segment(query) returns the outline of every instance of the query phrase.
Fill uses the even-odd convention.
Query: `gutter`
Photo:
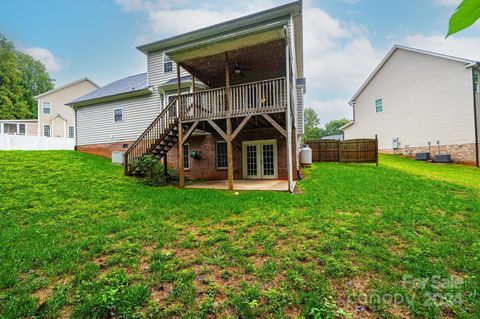
[[[80,107],[87,106],[95,104],[107,102],[120,100],[128,98],[151,94],[153,93],[153,89],[152,87],[148,87],[148,88],[141,89],[139,90],[126,92],[114,95],[106,96],[98,98],[76,102],[70,102],[65,105],[67,105],[71,106],[76,109]]]
[[[474,122],[475,140],[476,166],[480,168],[479,149],[479,135],[478,128],[479,124],[477,118],[477,111],[478,113],[477,107],[477,103],[475,87],[473,87],[473,96],[474,116]],[[472,82],[473,82],[475,71],[476,70],[480,67],[480,62],[478,62],[474,65],[476,66],[472,66]]]

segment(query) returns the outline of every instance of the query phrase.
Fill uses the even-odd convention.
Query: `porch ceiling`
[[[225,86],[225,64],[226,52],[228,55],[229,66],[230,74],[230,81],[231,85],[246,83],[285,76],[286,67],[285,62],[285,39],[281,38],[250,46],[231,50],[225,50],[215,54],[202,56],[187,60],[180,63],[182,67],[212,88]],[[243,71],[241,75],[233,73],[234,66],[237,61]],[[228,45],[223,48],[228,49],[235,48],[235,45]]]

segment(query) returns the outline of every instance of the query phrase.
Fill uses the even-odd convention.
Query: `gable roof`
[[[99,85],[98,85],[87,77],[85,77],[67,84],[61,86],[49,91],[45,92],[34,97],[36,99],[45,96],[49,94],[63,89],[71,86],[75,85],[84,81],[88,81],[89,82],[96,87],[99,88]]]
[[[121,95],[122,97],[127,94],[132,93],[144,91],[149,89],[147,82],[147,73],[142,73],[140,74],[134,75],[115,81],[100,88],[87,94],[80,97],[66,104],[68,105],[83,104],[88,102],[92,102],[91,105],[95,101]]]
[[[351,106],[355,100],[371,81],[383,67],[394,53],[398,50],[404,50],[417,53],[445,59],[462,63],[464,63],[466,67],[470,67],[479,63],[479,62],[473,60],[456,57],[433,52],[424,50],[417,49],[405,46],[399,45],[394,45],[388,53],[382,60],[379,65],[375,68],[373,72],[362,85],[349,102]]]

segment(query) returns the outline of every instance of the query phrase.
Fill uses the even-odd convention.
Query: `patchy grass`
[[[462,166],[432,166],[392,156],[381,156],[380,167],[364,165],[316,164],[306,171],[306,179],[300,182],[303,195],[269,192],[242,192],[236,197],[233,192],[209,190],[179,190],[172,187],[151,188],[132,178],[122,176],[122,168],[111,164],[106,159],[74,152],[0,152],[0,261],[0,317],[75,318],[144,318],[149,317],[172,318],[381,318],[478,318],[480,314],[480,193],[478,187],[478,170]]]

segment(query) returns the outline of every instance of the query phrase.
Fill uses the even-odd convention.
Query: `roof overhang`
[[[262,43],[279,39],[284,37],[283,27],[293,20],[293,24],[295,47],[295,51],[297,59],[297,78],[303,77],[303,69],[302,8],[302,1],[297,1],[291,3],[225,22],[176,36],[136,47],[141,51],[147,54],[159,50],[166,52],[172,60],[179,63],[198,57],[212,55]]]
[[[339,128],[341,131],[342,131],[347,128],[354,124],[355,122],[353,121],[351,121]]]
[[[84,81],[86,81],[98,88],[101,87],[96,84],[96,83],[89,79],[90,78],[85,77],[75,81],[56,88],[54,89],[35,96],[33,97],[36,99],[40,98],[47,95],[66,88],[71,86],[75,85]]]
[[[152,87],[148,87],[148,88],[132,91],[114,95],[106,96],[100,98],[77,102],[78,103],[72,103],[72,102],[65,104],[75,108],[77,108],[107,102],[121,100],[134,97],[152,94],[153,93],[153,89]]]
[[[440,58],[461,63],[463,63],[466,68],[472,67],[478,64],[479,62],[472,60],[442,54],[423,50],[418,49],[400,45],[394,45],[392,48],[382,60],[372,73],[362,85],[348,103],[353,106],[357,97],[360,95],[370,82],[383,67],[391,57],[397,50],[403,50]]]

